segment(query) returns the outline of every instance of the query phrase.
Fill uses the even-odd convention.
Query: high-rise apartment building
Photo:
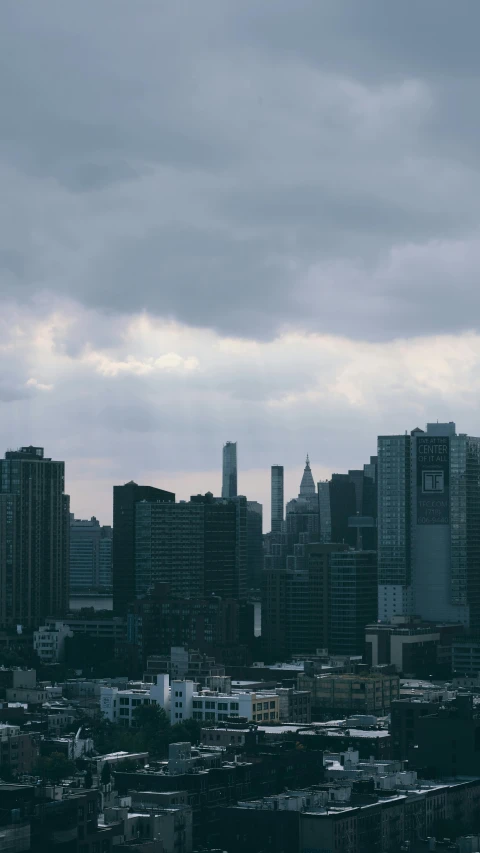
[[[237,496],[237,446],[236,442],[227,441],[223,448],[222,484],[222,498],[233,498]]]
[[[136,536],[135,517],[136,505],[142,501],[174,503],[176,498],[173,493],[150,486],[140,486],[132,481],[122,486],[114,486],[113,493],[113,610],[118,615],[126,615],[129,603],[136,597]]]
[[[455,423],[428,423],[426,431],[416,428],[408,435],[379,436],[378,441],[378,546],[379,568],[379,618],[389,620],[395,615],[417,615],[428,621],[460,622],[475,632],[480,629],[480,439],[456,433]]]
[[[243,495],[230,499],[216,498],[208,492],[206,495],[192,496],[191,502],[202,505],[204,509],[204,583],[205,595],[216,595],[222,598],[244,598],[247,590],[247,499]]]
[[[365,646],[365,626],[377,620],[378,606],[377,596],[378,592],[377,551],[359,551],[350,549],[331,553],[329,559],[329,603],[328,626],[328,648],[330,653],[337,655],[363,655]]]
[[[68,608],[69,566],[69,499],[64,490],[64,463],[45,457],[43,448],[28,446],[15,451],[8,451],[0,462],[0,622],[2,626],[22,625],[36,628],[49,616],[63,616]]]
[[[282,532],[284,517],[284,467],[280,465],[273,465],[271,468],[271,532],[277,534]]]
[[[94,517],[88,520],[76,519],[71,513],[70,522],[70,591],[74,593],[90,590],[101,590],[110,591],[112,587],[112,542],[113,532],[111,526],[101,526],[98,520]]]
[[[190,501],[177,503],[146,500],[137,502],[135,508],[135,546],[134,553],[135,595],[131,598],[144,595],[157,584],[169,584],[173,596],[197,598],[210,595],[216,595],[222,598],[242,598],[246,596],[247,580],[247,500],[242,495],[232,499],[216,498],[210,493],[193,496]]]
[[[204,596],[204,581],[205,549],[204,532],[205,516],[204,507],[198,503],[186,502],[175,503],[144,500],[136,504],[135,522],[136,526],[135,547],[135,597],[147,594],[157,584],[168,584],[174,596],[199,598]]]

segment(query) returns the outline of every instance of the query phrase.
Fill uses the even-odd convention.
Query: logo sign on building
[[[449,505],[449,437],[422,437],[417,438],[417,525],[449,524],[450,518]]]

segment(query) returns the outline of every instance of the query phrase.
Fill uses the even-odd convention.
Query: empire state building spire
[[[310,466],[308,453],[306,457],[306,462],[301,482],[300,488],[299,497],[308,497],[315,496],[316,492],[315,485],[313,477]]]

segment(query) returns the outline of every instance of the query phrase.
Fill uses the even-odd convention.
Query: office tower
[[[101,526],[98,520],[94,517],[88,520],[76,519],[71,513],[70,522],[70,592],[76,593],[89,590],[111,590],[112,584],[112,526]]]
[[[261,575],[263,568],[263,561],[264,557],[263,546],[263,505],[255,501],[247,501],[247,589],[259,589],[261,582]]]
[[[68,608],[69,562],[69,498],[64,492],[64,463],[44,457],[44,448],[29,446],[15,451],[8,451],[0,462],[0,533],[2,537],[0,544],[0,619],[3,626],[21,625],[36,628],[49,616],[63,616]]]
[[[455,423],[428,423],[426,431],[416,428],[408,435],[379,436],[378,441],[378,544],[379,566],[379,617],[388,621],[395,615],[417,615],[428,621],[460,622],[474,631],[480,631],[480,464],[480,439],[456,433]]]
[[[137,503],[144,501],[150,501],[171,503],[175,501],[175,495],[170,492],[150,486],[140,486],[132,481],[122,486],[114,486],[113,491],[113,610],[118,615],[126,615],[129,603],[135,598],[136,592],[135,561],[136,542],[135,525],[135,511]]]
[[[222,498],[233,498],[237,496],[237,443],[228,441],[223,448],[222,490]]]
[[[339,552],[347,552],[348,545],[308,543],[308,534],[301,534],[301,541],[294,546],[294,553],[282,560],[281,554],[265,560],[265,567],[262,578],[262,640],[264,644],[264,654],[267,660],[283,660],[289,656],[314,654],[318,648],[328,648],[329,636],[330,580],[330,555]]]
[[[318,483],[318,493],[320,520],[320,542],[344,542],[360,550],[376,550],[377,543],[376,457],[370,457],[370,463],[365,464],[363,469],[351,470],[346,474],[333,474],[330,481],[322,481]]]
[[[284,467],[280,465],[273,465],[271,468],[271,533],[282,533],[284,517]]]
[[[328,649],[330,653],[341,655],[363,655],[365,643],[365,629],[368,624],[377,620],[378,606],[378,590],[377,555],[376,551],[364,551],[347,550],[330,554],[329,581]]]
[[[147,594],[157,583],[169,583],[172,595],[196,598],[213,594],[225,598],[243,598],[246,594],[247,566],[247,499],[241,496],[231,499],[216,498],[210,493],[203,495],[193,496],[190,501],[177,503],[146,500],[137,502],[135,509],[135,523],[136,527],[134,560],[135,568],[135,593],[136,597]]]

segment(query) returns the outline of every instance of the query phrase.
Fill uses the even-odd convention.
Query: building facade
[[[327,646],[330,653],[336,655],[363,655],[364,651],[366,625],[377,619],[378,597],[377,551],[343,550],[341,551],[332,551],[329,556],[329,601]]]
[[[135,503],[135,543],[134,554],[135,576],[135,597],[144,596],[158,584],[168,584],[174,597],[194,598],[215,595],[225,598],[245,598],[247,587],[247,553],[248,543],[247,500],[242,495],[231,499],[216,498],[210,493],[193,496],[189,502],[165,502],[145,500]]]
[[[200,721],[221,722],[233,717],[241,717],[253,721],[278,722],[280,699],[274,691],[263,691],[249,692],[240,690],[224,693],[206,689],[197,691],[195,682],[188,680],[170,680],[168,674],[158,674],[154,684],[123,690],[113,687],[101,687],[100,711],[105,718],[129,727],[136,727],[135,710],[142,705],[157,704],[169,714],[172,725],[190,718]]]
[[[222,468],[222,498],[233,498],[237,496],[237,443],[228,441],[224,446],[222,459],[223,463]]]
[[[366,625],[377,617],[377,552],[351,550],[346,544],[308,542],[308,534],[300,534],[300,542],[293,546],[293,553],[278,564],[274,555],[266,555],[262,591],[262,634],[265,655],[268,660],[278,660],[293,656],[312,655],[320,648],[328,648],[332,654],[347,655],[363,655]]]
[[[54,622],[39,627],[39,629],[34,632],[33,643],[34,650],[42,662],[46,664],[51,664],[64,661],[65,657],[65,645],[67,637],[73,637],[73,632],[67,625],[62,622]]]
[[[148,486],[140,486],[132,481],[122,486],[114,486],[113,494],[113,610],[118,615],[126,615],[129,603],[135,599],[136,595],[136,507],[139,502],[148,501],[154,502],[175,503],[175,495],[167,491]]]
[[[169,654],[172,647],[184,647],[213,655],[219,660],[223,659],[223,653],[232,648],[239,648],[242,642],[242,611],[248,604],[234,599],[222,599],[217,596],[194,598],[186,598],[173,595],[169,586],[158,584],[150,594],[131,603],[127,617],[127,641],[137,650],[140,663],[144,668],[148,655]]]
[[[417,615],[428,621],[460,622],[474,631],[480,630],[480,574],[478,570],[480,559],[480,439],[456,433],[455,424],[428,423],[425,431],[418,428],[404,436],[379,436],[378,444],[379,617],[387,622],[395,615]]]
[[[111,526],[101,526],[98,520],[94,517],[89,520],[76,519],[72,513],[70,519],[70,589],[71,593],[93,590],[112,591],[112,546],[113,532]]]
[[[63,616],[68,608],[69,580],[69,497],[65,494],[64,477],[64,463],[44,457],[44,448],[30,446],[14,451],[8,451],[0,462],[0,625],[5,626],[23,625],[36,628],[47,616]]]
[[[392,702],[399,698],[399,675],[386,675],[375,673],[369,673],[365,675],[355,674],[309,675],[301,673],[298,678],[298,689],[310,690],[312,694],[312,715],[315,720],[315,714],[328,713],[367,714],[382,715],[389,712]]]

